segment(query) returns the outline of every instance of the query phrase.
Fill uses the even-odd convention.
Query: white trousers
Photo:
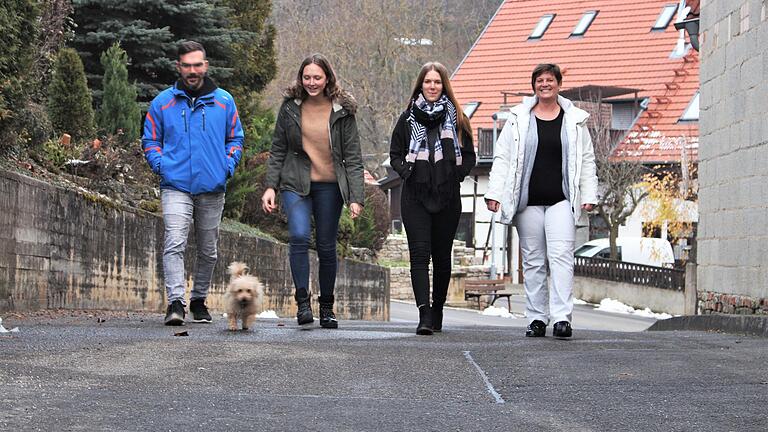
[[[573,306],[573,283],[575,227],[571,205],[565,200],[551,206],[530,206],[516,216],[516,223],[522,252],[524,284],[526,295],[526,315],[529,324],[536,319],[548,324],[550,322],[571,321]],[[549,268],[551,287],[551,291],[547,283],[547,263]]]

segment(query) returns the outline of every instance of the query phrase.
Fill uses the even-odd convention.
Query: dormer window
[[[657,20],[654,24],[651,30],[654,31],[662,31],[666,30],[679,6],[674,4],[664,6]]]
[[[692,99],[688,106],[679,120],[682,121],[699,121],[699,94],[701,93],[697,92]]]
[[[533,40],[541,39],[547,29],[557,14],[547,14],[542,17],[530,35],[528,39]]]
[[[587,11],[582,17],[572,32],[570,36],[572,37],[583,36],[586,32],[594,20],[599,11]]]

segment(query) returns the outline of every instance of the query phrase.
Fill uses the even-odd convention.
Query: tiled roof
[[[680,143],[687,142],[690,157],[696,159],[698,144],[698,121],[680,122],[680,118],[699,88],[699,54],[692,50],[683,58],[670,58],[680,35],[673,25],[676,15],[665,31],[650,31],[665,6],[677,4],[676,0],[648,0],[631,2],[620,0],[506,0],[454,74],[451,83],[460,103],[475,101],[482,102],[472,117],[473,128],[492,128],[491,116],[503,103],[502,91],[508,92],[507,104],[517,104],[523,97],[512,95],[517,92],[531,93],[530,76],[532,69],[539,63],[557,63],[564,71],[562,90],[590,85],[641,89],[637,96],[650,98],[647,109],[617,149],[617,156],[648,162],[678,162],[681,156]],[[586,11],[600,11],[583,37],[568,37]],[[557,15],[540,40],[530,41],[528,37],[542,16],[548,14]]]

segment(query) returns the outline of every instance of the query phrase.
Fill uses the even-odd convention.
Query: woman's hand
[[[276,206],[275,201],[276,194],[274,188],[269,188],[265,190],[261,200],[262,202],[262,208],[265,213],[271,213],[275,210]]]
[[[357,218],[362,213],[363,207],[358,203],[351,203],[349,206],[350,213],[350,217],[353,219]]]
[[[590,203],[586,203],[581,205],[582,209],[588,212],[590,212],[594,209],[595,205],[595,204]]]
[[[495,213],[499,210],[500,204],[499,202],[494,200],[486,199],[486,203],[487,207],[488,210]]]

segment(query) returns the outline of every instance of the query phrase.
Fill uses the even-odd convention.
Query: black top
[[[415,164],[406,161],[410,142],[410,127],[407,120],[409,113],[406,109],[401,115],[393,131],[390,149],[390,162],[392,167],[403,180],[404,186],[402,198],[420,202],[431,212],[439,211],[449,205],[460,204],[460,184],[475,165],[476,159],[472,137],[462,132],[461,150],[462,158],[462,164],[457,167],[455,151],[452,144],[446,139],[441,140],[443,148],[443,160],[434,164],[434,145],[439,140],[441,121],[421,123],[427,128],[427,141],[430,154],[430,161],[417,160]]]
[[[561,131],[564,116],[564,112],[561,108],[558,116],[552,120],[544,120],[536,118],[538,138],[538,145],[529,184],[528,206],[546,206],[553,205],[566,199],[563,192],[562,152]]]

